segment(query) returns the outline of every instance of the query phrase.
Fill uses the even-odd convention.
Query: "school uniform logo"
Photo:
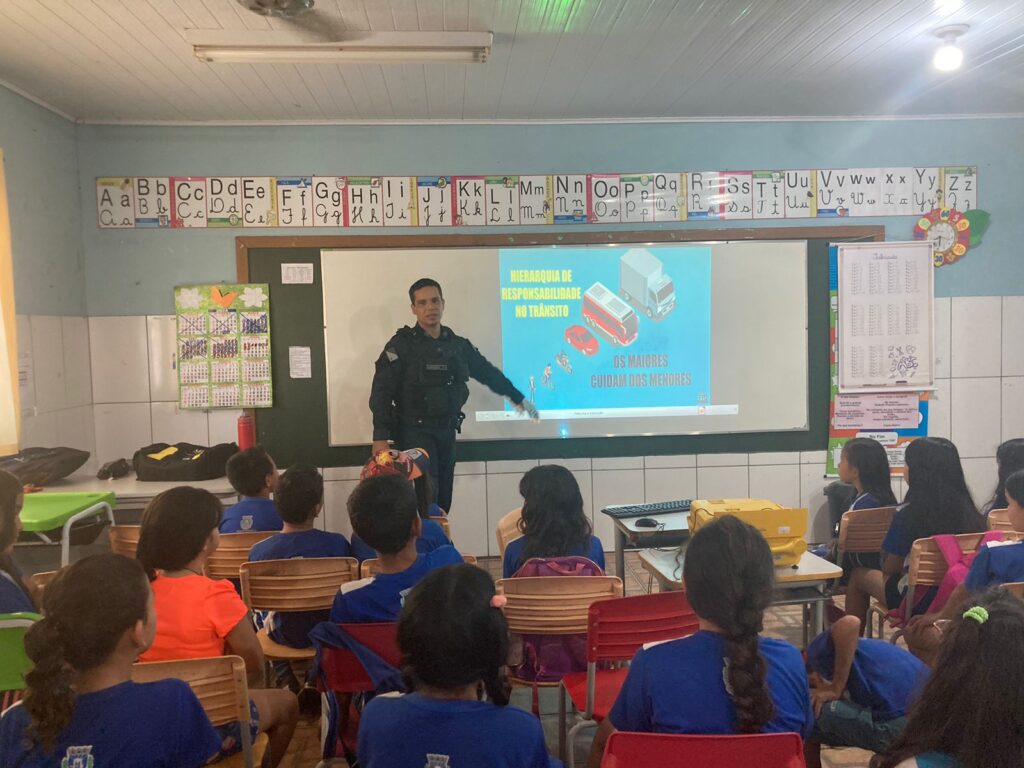
[[[431,754],[427,753],[427,762],[424,768],[448,768],[449,764],[450,756],[445,755]]]
[[[254,521],[254,517],[251,515],[242,515],[240,522],[240,526],[241,530],[249,531],[253,527]]]
[[[93,768],[94,764],[94,758],[91,754],[92,745],[87,746],[72,746],[68,748],[65,755],[60,764],[61,768]]]

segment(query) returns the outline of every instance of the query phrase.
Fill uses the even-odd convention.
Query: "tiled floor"
[[[318,764],[320,752],[318,723],[301,723],[281,768],[312,768]],[[768,611],[766,618],[766,634],[784,639],[799,645],[802,641],[800,607],[782,607]],[[824,768],[866,768],[871,753],[855,749],[826,749],[821,753]],[[627,554],[624,587],[627,595],[643,594],[649,590],[648,573],[642,570],[637,554]],[[552,752],[557,749],[557,699],[553,690],[545,690],[541,698],[542,721]],[[584,731],[577,742],[577,768],[585,762],[593,731]],[[501,563],[498,558],[483,558],[479,564],[487,569],[496,578],[500,577]],[[527,690],[513,692],[513,703],[526,709],[530,708],[530,696]],[[331,766],[345,766],[344,761],[333,761]],[[614,564],[609,558],[609,573],[613,572]]]

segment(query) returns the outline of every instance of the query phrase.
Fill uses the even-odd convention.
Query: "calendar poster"
[[[272,406],[272,389],[269,308],[269,286],[265,284],[182,285],[175,288],[175,299],[179,393],[179,406],[184,409],[241,408],[263,408]]]

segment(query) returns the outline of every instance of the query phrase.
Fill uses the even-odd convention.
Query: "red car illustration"
[[[596,338],[585,328],[579,325],[573,325],[566,329],[565,336],[565,341],[586,356],[593,356],[599,351],[599,344]]]

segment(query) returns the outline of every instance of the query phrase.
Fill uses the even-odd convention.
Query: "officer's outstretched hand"
[[[540,420],[540,415],[538,410],[532,401],[525,399],[523,401],[515,406],[518,412],[527,414],[532,421],[537,422]]]

